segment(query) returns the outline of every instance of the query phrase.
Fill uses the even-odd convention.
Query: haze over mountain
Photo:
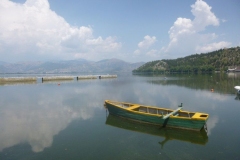
[[[117,59],[107,59],[95,62],[93,61],[89,61],[84,59],[80,59],[78,60],[57,61],[53,61],[43,62],[38,61],[32,62],[34,61],[26,62],[9,63],[1,61],[0,62],[0,73],[62,73],[81,72],[130,72],[134,69],[135,69],[144,64],[144,62],[131,63],[127,62]]]

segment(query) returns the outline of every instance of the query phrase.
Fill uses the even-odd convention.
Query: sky
[[[84,59],[94,61],[99,61],[105,59],[117,58],[129,62],[147,62],[155,60],[168,59],[174,59],[198,53],[206,53],[224,48],[235,47],[240,46],[240,0],[183,0],[185,1],[174,0],[69,0],[0,0],[0,61],[15,63],[21,61],[46,61],[67,60]]]

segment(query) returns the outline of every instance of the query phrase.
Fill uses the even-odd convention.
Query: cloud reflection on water
[[[214,129],[219,120],[218,116],[214,115],[215,116],[210,116],[207,122],[207,127],[208,135],[210,135],[213,129],[213,127]]]
[[[17,91],[18,94],[14,94],[9,95],[11,100],[3,100],[5,96],[2,96],[0,103],[0,129],[1,127],[0,136],[0,151],[6,148],[16,145],[20,143],[28,143],[32,146],[32,151],[37,152],[41,152],[45,148],[51,146],[53,141],[53,137],[66,128],[72,121],[80,118],[85,120],[91,118],[94,114],[94,108],[97,104],[92,101],[91,103],[84,103],[82,104],[78,102],[75,94],[71,88],[64,90],[59,91],[58,89],[49,90],[47,89],[42,91],[36,92],[36,95],[31,95],[32,89],[29,87],[26,92]],[[73,101],[75,96],[75,102]]]
[[[214,105],[219,101],[222,103],[229,100],[230,97],[223,95],[202,90],[196,90],[176,85],[166,85],[142,82],[138,79],[127,79],[119,77],[120,78],[114,80],[84,81],[62,84],[59,86],[53,83],[49,84],[43,84],[20,86],[6,86],[2,87],[0,101],[0,151],[6,148],[22,143],[28,143],[31,145],[33,152],[40,152],[44,150],[44,148],[52,146],[53,141],[53,137],[63,130],[73,121],[77,119],[87,120],[93,118],[96,114],[96,109],[103,109],[103,103],[105,99],[130,102],[175,109],[181,103],[183,103],[183,109],[185,110],[205,112],[207,113],[211,112],[208,122],[208,130],[210,135],[219,120],[219,119],[215,112],[218,106]]]

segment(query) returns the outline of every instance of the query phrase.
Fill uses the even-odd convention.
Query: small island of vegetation
[[[157,61],[148,62],[136,69],[131,72],[135,73],[147,73],[151,72],[158,73],[166,72],[173,73],[205,73],[217,71],[226,71],[230,68],[234,68],[238,66],[240,66],[240,47],[236,47],[232,48],[226,48],[211,52],[207,53],[196,54],[184,57],[185,58],[156,60]]]

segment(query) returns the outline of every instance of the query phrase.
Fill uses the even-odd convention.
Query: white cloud
[[[148,35],[147,34],[144,38],[144,40],[138,43],[138,47],[141,49],[147,49],[151,46],[156,42],[156,37],[155,36],[151,37]]]
[[[150,56],[153,57],[157,57],[158,55],[158,53],[157,55],[158,51],[154,49],[153,49],[149,51],[145,54]]]
[[[213,26],[217,26],[219,25],[219,21],[218,19],[211,10],[211,7],[205,2],[201,0],[197,0],[194,5],[191,5],[192,9],[191,11],[195,18],[193,21],[193,23],[195,30],[200,31],[204,30],[206,26],[213,25]]]
[[[182,18],[181,17],[179,18],[174,22],[174,26],[170,28],[169,32],[168,32],[170,36],[170,38],[172,41],[173,42],[177,42],[177,37],[182,34],[191,33],[193,33],[194,32],[193,27],[192,21],[190,19]]]
[[[60,16],[50,9],[48,0],[28,0],[23,4],[19,4],[6,0],[0,0],[0,48],[1,46],[0,53],[2,60],[9,60],[16,56],[18,56],[20,60],[29,59],[48,58],[53,59],[57,58],[62,59],[73,59],[76,54],[85,58],[91,57],[98,58],[100,57],[99,53],[111,54],[121,48],[121,43],[117,42],[115,38],[110,36],[106,38],[98,37],[94,37],[93,33],[93,29],[89,26],[74,27],[69,24]]]
[[[224,23],[228,21],[224,19],[223,19],[220,20]]]
[[[141,51],[138,49],[134,51],[134,55],[140,55]]]
[[[191,11],[194,16],[193,20],[186,18],[179,17],[174,23],[173,25],[168,32],[169,34],[170,41],[168,45],[165,49],[165,52],[172,54],[175,54],[176,57],[190,55],[188,54],[193,54],[196,52],[208,52],[219,49],[224,47],[228,47],[232,44],[231,43],[223,41],[219,42],[216,42],[218,37],[215,33],[204,33],[201,31],[205,31],[207,27],[211,25],[214,26],[218,26],[219,24],[219,20],[211,10],[211,7],[205,2],[201,0],[196,0],[195,4],[191,5],[192,10]]]
[[[231,43],[223,41],[220,41],[222,42],[208,44],[202,47],[197,47],[196,50],[197,52],[204,53],[220,49],[221,48],[230,47],[231,45]]]
[[[134,52],[134,56],[139,56],[137,57],[141,56],[143,59],[143,56],[145,56],[147,60],[150,57],[156,57],[157,55],[157,50],[153,49],[150,49],[151,47],[157,40],[155,36],[152,36],[152,37],[148,35],[146,35],[142,41],[138,43],[138,50],[137,48]]]

